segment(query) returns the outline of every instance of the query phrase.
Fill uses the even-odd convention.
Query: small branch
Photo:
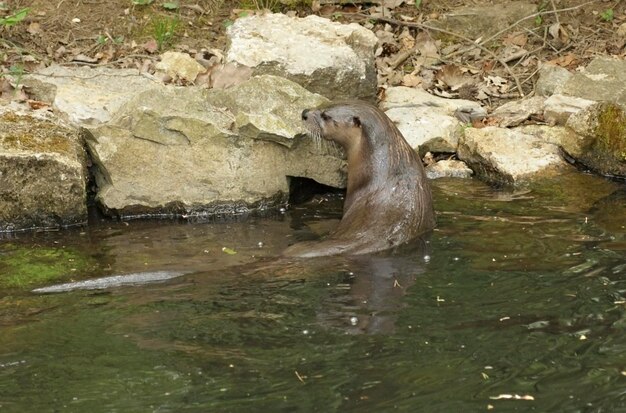
[[[419,28],[426,31],[434,31],[443,33],[460,39],[473,45],[486,53],[503,66],[508,73],[515,82],[520,97],[524,97],[524,93],[518,78],[507,64],[493,52],[482,45],[474,42],[473,40],[460,34],[443,29],[419,23],[405,22],[399,20],[383,17],[374,17],[359,13],[343,13],[344,15],[351,16],[356,16],[379,21],[399,26],[402,26]]]

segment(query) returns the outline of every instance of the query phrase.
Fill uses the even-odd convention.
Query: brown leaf
[[[437,47],[435,43],[426,32],[420,32],[417,36],[415,40],[415,46],[420,53],[419,64],[423,66],[429,66],[437,62],[440,58]]]
[[[28,33],[32,35],[37,35],[41,33],[41,28],[39,23],[37,22],[33,22],[31,23],[30,23],[26,30],[27,30]]]
[[[556,65],[563,67],[568,67],[572,66],[577,63],[577,57],[572,53],[568,53],[568,54],[549,61],[548,63]]]
[[[414,87],[420,85],[422,82],[422,78],[413,74],[407,74],[403,76],[402,81],[402,85],[405,86],[410,87]]]
[[[46,102],[36,100],[28,99],[27,102],[30,107],[34,110],[36,110],[44,108],[50,108],[50,105]]]
[[[527,34],[518,32],[519,33],[512,33],[508,35],[503,39],[503,43],[506,45],[513,45],[523,47],[527,44],[528,40]]]
[[[158,44],[156,40],[155,39],[151,39],[144,43],[143,48],[149,53],[156,53],[158,50]]]
[[[552,37],[556,40],[557,40],[563,44],[567,44],[569,41],[569,36],[568,34],[563,27],[563,26],[558,23],[553,23],[555,24],[550,25],[548,29],[548,31]]]
[[[459,66],[452,64],[447,64],[439,69],[435,74],[436,79],[448,86],[449,88],[454,90],[466,83],[469,79],[465,77],[462,71]]]
[[[218,65],[211,69],[210,78],[210,86],[216,89],[222,89],[239,84],[249,79],[252,74],[252,69],[246,66],[240,65],[233,63],[228,63],[224,65]]]

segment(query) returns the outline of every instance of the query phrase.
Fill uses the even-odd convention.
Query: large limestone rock
[[[303,18],[294,18],[281,14],[266,14],[241,18],[228,28],[228,42],[226,60],[254,68],[254,74],[271,74],[287,78],[294,81],[309,90],[332,99],[344,99],[355,98],[372,100],[376,97],[377,83],[374,54],[378,39],[372,32],[356,24],[340,24],[314,15]]]
[[[422,154],[426,152],[456,152],[459,139],[462,134],[463,124],[453,115],[456,110],[463,109],[482,109],[479,103],[460,99],[446,99],[432,95],[420,88],[412,88],[400,86],[387,89],[384,99],[381,103],[381,108],[396,125],[411,146]]]
[[[86,198],[86,163],[83,148],[76,131],[52,121],[28,115],[19,114],[9,111],[0,114],[0,231],[12,231],[24,229],[41,228],[50,229],[87,222]]]
[[[459,158],[467,163],[479,177],[489,182],[499,184],[522,184],[561,172],[568,166],[559,155],[559,150],[557,146],[546,142],[532,135],[516,130],[494,127],[479,128],[467,128],[459,143],[458,154]]]
[[[115,112],[133,95],[159,86],[159,83],[133,69],[91,68],[86,66],[69,68],[56,65],[52,65],[32,75],[26,76],[23,81],[29,90],[37,99],[52,103],[53,109],[75,125],[94,125],[108,121]]]
[[[626,107],[626,61],[607,57],[597,57],[582,72],[578,72],[573,75],[571,79],[567,81],[561,90],[562,94],[600,102],[612,102]]]
[[[567,122],[567,126],[576,132],[570,138],[561,142],[562,149],[570,156],[582,164],[599,173],[605,175],[626,178],[626,112],[619,106],[609,103],[597,103],[571,116]]]
[[[89,149],[96,166],[97,198],[108,213],[124,215],[145,214],[197,214],[234,213],[284,202],[288,193],[289,176],[308,177],[324,184],[341,187],[345,185],[345,161],[332,152],[316,145],[305,133],[300,118],[302,110],[326,102],[325,98],[310,93],[298,85],[285,79],[264,75],[225,90],[208,90],[168,87],[139,94],[132,99],[105,125],[84,129]]]

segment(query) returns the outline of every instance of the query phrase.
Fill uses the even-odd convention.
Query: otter
[[[337,228],[323,240],[297,243],[284,250],[283,255],[294,257],[311,257],[341,254],[354,255],[372,253],[399,246],[434,228],[435,222],[431,191],[420,159],[390,119],[374,105],[359,101],[347,101],[320,106],[315,109],[307,109],[302,112],[302,119],[313,138],[318,139],[322,138],[336,143],[343,148],[347,157],[347,189],[343,209],[343,216]]]

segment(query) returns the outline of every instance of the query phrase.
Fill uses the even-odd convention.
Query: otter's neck
[[[349,148],[345,148],[347,156],[348,169],[347,188],[347,193],[344,205],[344,213],[349,210],[354,201],[360,197],[363,192],[369,193],[381,189],[391,183],[390,176],[395,174],[389,169],[390,165],[388,161],[390,156],[389,145],[374,147],[373,143],[363,138],[358,145],[354,145]]]

